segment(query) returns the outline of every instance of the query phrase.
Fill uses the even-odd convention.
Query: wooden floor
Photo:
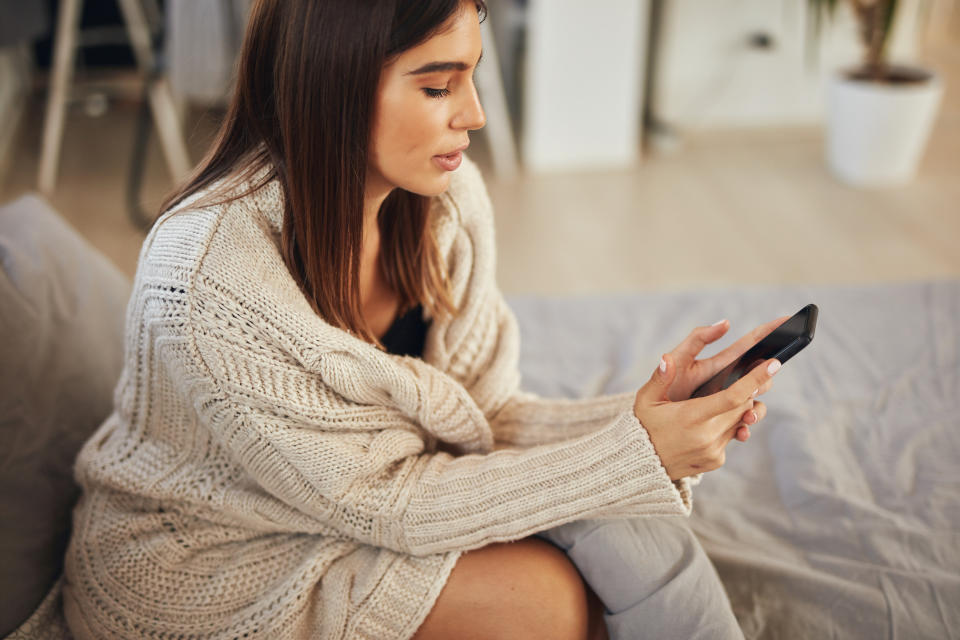
[[[498,178],[486,171],[496,211],[499,279],[504,292],[562,294],[784,284],[867,283],[960,277],[960,46],[955,42],[933,52],[935,65],[946,75],[946,95],[918,179],[904,188],[862,191],[838,183],[824,168],[822,132],[808,128],[690,134],[676,153],[647,156],[641,165],[629,171]],[[105,117],[87,117],[79,106],[71,110],[67,123],[58,186],[51,203],[85,236],[131,275],[144,234],[128,221],[124,190],[129,171],[137,104],[114,102]],[[0,190],[0,203],[35,187],[43,106],[39,93],[26,112],[15,147],[15,160]],[[154,139],[148,158],[143,204],[153,210],[171,184]],[[198,160],[215,129],[216,115],[192,111],[190,121],[192,155]],[[482,135],[477,136],[475,159],[487,166]]]
[[[960,127],[955,115],[953,125],[939,127],[917,180],[904,188],[864,191],[840,184],[826,171],[819,130],[798,130],[712,134],[691,139],[684,150],[675,156],[650,159],[637,171],[574,176],[533,177],[511,182],[490,181],[490,188],[497,210],[500,282],[505,291],[563,293],[605,291],[692,289],[717,285],[882,282],[960,277]]]

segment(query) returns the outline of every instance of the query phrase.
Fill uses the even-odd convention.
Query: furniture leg
[[[38,181],[38,190],[48,197],[53,191],[55,186],[70,85],[72,79],[78,36],[82,0],[62,0],[55,38],[54,58],[44,126]]]
[[[163,151],[171,176],[175,182],[186,176],[190,169],[191,165],[183,131],[176,104],[168,81],[163,76],[153,77],[153,71],[156,67],[153,51],[150,40],[150,31],[143,9],[138,0],[118,0],[136,57],[139,68],[147,74],[149,100]]]

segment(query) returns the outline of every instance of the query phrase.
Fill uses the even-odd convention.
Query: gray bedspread
[[[525,296],[508,299],[521,324],[523,388],[545,395],[578,397],[632,390],[645,383],[663,353],[678,344],[693,327],[728,318],[732,325],[727,337],[704,352],[711,355],[753,327],[778,316],[792,314],[811,301],[821,308],[815,340],[778,373],[773,390],[762,398],[770,410],[747,443],[731,442],[725,467],[707,474],[696,491],[692,525],[717,567],[747,638],[854,638],[885,639],[960,638],[960,281],[875,286],[720,290],[551,299]]]

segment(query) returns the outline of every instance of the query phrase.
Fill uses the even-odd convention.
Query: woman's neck
[[[383,190],[365,197],[363,237],[361,251],[360,278],[360,295],[362,312],[366,320],[377,335],[385,331],[393,319],[399,306],[397,294],[391,290],[380,268],[380,245],[381,239],[378,221],[379,210],[391,190]]]

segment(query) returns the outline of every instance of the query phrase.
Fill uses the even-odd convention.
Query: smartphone
[[[784,363],[808,345],[813,340],[818,314],[818,307],[814,304],[808,304],[733,362],[694,391],[690,398],[706,396],[724,390],[748,373],[761,362],[774,358]]]

